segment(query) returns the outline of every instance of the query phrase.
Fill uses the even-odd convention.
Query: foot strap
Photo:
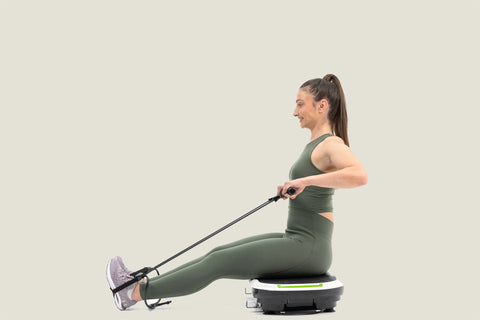
[[[134,278],[130,280],[115,288],[111,290],[114,296],[117,292],[118,292],[130,286],[131,285],[140,281],[144,278],[146,279],[145,288],[145,294],[147,293],[149,282],[149,278],[147,274],[155,270],[158,276],[160,274],[156,268],[145,267],[141,269],[134,272],[129,275],[133,277]],[[147,300],[145,299],[144,301],[147,307],[152,310],[159,306],[169,304],[173,301],[168,301],[161,303],[160,304],[161,299],[158,299],[158,301],[152,304],[148,304]]]
[[[134,272],[129,275],[133,277],[134,278],[113,289],[111,289],[112,293],[115,294],[120,291],[139,281],[145,277],[147,276],[147,274],[156,269],[146,267],[143,268]]]

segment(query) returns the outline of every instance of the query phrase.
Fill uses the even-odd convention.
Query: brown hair
[[[347,130],[348,120],[346,109],[346,103],[343,90],[339,80],[334,74],[327,74],[322,78],[312,79],[307,81],[299,87],[308,91],[313,96],[315,103],[325,98],[329,103],[329,108],[328,119],[332,125],[333,133],[343,139],[346,145],[349,146],[348,134]]]

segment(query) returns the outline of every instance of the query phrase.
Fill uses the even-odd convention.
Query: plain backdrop
[[[220,280],[197,294],[174,299],[172,304],[149,313],[141,303],[123,314],[115,309],[104,274],[108,259],[120,254],[132,270],[155,265],[276,194],[276,186],[288,180],[289,168],[310,138],[308,130],[301,129],[292,115],[298,87],[306,80],[334,72],[341,80],[347,99],[351,148],[369,171],[369,184],[360,188],[335,192],[334,262],[330,271],[344,283],[345,291],[335,313],[298,316],[322,319],[398,319],[445,318],[478,319],[479,278],[478,133],[479,106],[477,95],[480,52],[478,42],[480,6],[478,1],[109,1],[0,1],[0,223],[2,319],[185,319],[196,316],[217,319],[271,318],[244,307],[247,281]],[[287,201],[281,201],[264,209],[165,266],[163,272],[204,253],[213,247],[254,234],[284,231],[287,214]]]

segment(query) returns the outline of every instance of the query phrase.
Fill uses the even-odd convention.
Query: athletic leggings
[[[166,298],[186,295],[194,293],[204,288],[214,281],[220,279],[240,279],[267,278],[300,277],[317,275],[325,273],[331,265],[332,256],[331,249],[331,238],[334,224],[328,219],[318,214],[290,208],[287,226],[285,233],[271,233],[254,236],[215,248],[203,256],[166,273],[151,279],[148,288],[147,294],[145,294],[145,283],[140,283],[140,294],[143,299]]]

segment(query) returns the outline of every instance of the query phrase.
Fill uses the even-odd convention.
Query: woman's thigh
[[[249,243],[267,239],[274,239],[283,238],[285,234],[281,233],[266,233],[268,234],[263,234],[252,236],[223,245],[217,247],[211,250],[207,255],[212,253],[218,251],[231,248]]]

